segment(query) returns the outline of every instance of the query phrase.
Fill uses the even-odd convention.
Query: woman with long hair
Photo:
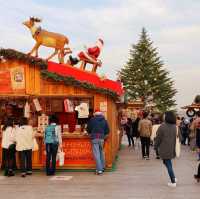
[[[172,159],[175,158],[176,155],[175,150],[177,130],[178,129],[176,125],[176,115],[171,111],[166,111],[164,115],[164,123],[161,124],[157,131],[157,135],[155,139],[155,146],[154,144],[155,149],[159,151],[160,158],[163,160],[163,164],[166,166],[171,182],[167,184],[171,187],[176,187],[177,177],[176,179],[172,164]],[[178,133],[180,139],[180,130]]]

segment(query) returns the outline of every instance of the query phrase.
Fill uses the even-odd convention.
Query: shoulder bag
[[[179,158],[180,156],[181,149],[181,145],[179,137],[179,134],[178,127],[176,127],[176,140],[175,149],[176,157]]]

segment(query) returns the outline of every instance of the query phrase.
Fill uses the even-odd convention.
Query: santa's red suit
[[[82,60],[91,59],[91,58],[95,60],[96,61],[99,56],[103,46],[103,41],[102,39],[98,39],[95,46],[87,49],[87,52],[85,52],[81,51],[78,55],[79,59]]]

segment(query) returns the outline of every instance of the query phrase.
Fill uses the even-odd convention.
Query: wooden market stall
[[[119,140],[117,116],[116,98],[122,94],[122,90],[121,85],[117,82],[106,79],[101,79],[97,74],[79,69],[66,64],[59,64],[32,57],[11,49],[0,49],[0,121],[9,116],[16,118],[24,116],[25,105],[30,107],[30,120],[35,130],[40,133],[37,136],[37,140],[40,150],[33,152],[33,168],[43,168],[45,164],[45,150],[43,142],[43,129],[48,121],[48,116],[53,113],[57,115],[62,129],[63,145],[63,149],[65,153],[65,164],[62,168],[69,168],[73,169],[84,168],[95,168],[95,165],[91,149],[90,139],[86,133],[85,128],[88,118],[83,118],[79,117],[79,109],[84,103],[87,108],[88,112],[98,108],[103,112],[108,121],[110,128],[110,132],[109,137],[105,143],[106,168],[111,168],[115,159],[119,146]]]

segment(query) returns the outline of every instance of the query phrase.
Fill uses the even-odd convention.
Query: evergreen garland
[[[43,79],[49,79],[49,78],[54,80],[55,81],[60,82],[64,82],[65,85],[77,87],[83,88],[89,90],[90,90],[107,95],[111,96],[114,100],[115,99],[119,96],[116,93],[108,89],[100,88],[99,88],[92,84],[87,82],[82,82],[70,76],[62,76],[58,74],[50,72],[46,70],[42,70],[41,73]]]
[[[64,76],[54,73],[50,72],[47,70],[46,70],[48,67],[48,62],[40,58],[33,57],[23,53],[17,51],[12,49],[2,49],[1,47],[0,52],[0,57],[4,58],[2,59],[13,60],[17,60],[20,62],[26,63],[27,64],[31,66],[37,66],[39,67],[41,71],[41,75],[44,79],[48,79],[49,78],[54,80],[55,81],[60,82],[64,82],[65,85],[70,85],[90,90],[107,95],[111,96],[114,100],[115,99],[118,97],[117,93],[114,92],[108,89],[100,88],[99,88],[92,84],[87,82],[82,82],[70,76]]]
[[[5,59],[12,60],[19,60],[17,61],[22,62],[28,64],[32,66],[37,66],[42,70],[47,69],[47,67],[48,65],[46,61],[40,58],[33,57],[23,53],[17,51],[12,49],[2,49],[1,47],[0,52],[0,58],[1,56]]]

